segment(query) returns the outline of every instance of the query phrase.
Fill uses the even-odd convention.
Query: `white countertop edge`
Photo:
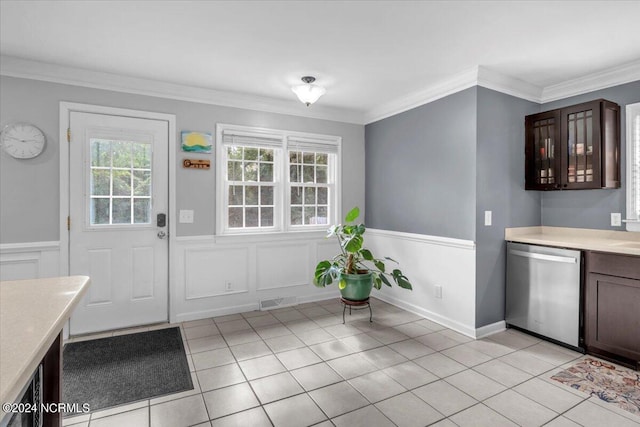
[[[522,243],[536,244],[550,246],[611,253],[640,256],[640,248],[619,246],[628,242],[636,242],[640,244],[640,233],[629,232],[625,231],[603,230],[559,227],[541,226],[528,227],[505,228],[505,240]]]
[[[0,397],[0,403],[13,403],[19,396],[19,394],[31,377],[38,366],[57,337],[61,332],[72,311],[87,291],[90,280],[88,276],[69,276],[69,279],[84,280],[84,284],[69,301],[62,311],[51,325],[47,331],[39,345],[34,352],[26,356],[27,363],[23,365],[17,374],[13,383],[8,385],[7,389]]]

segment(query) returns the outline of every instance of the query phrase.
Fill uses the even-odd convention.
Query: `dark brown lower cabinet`
[[[48,404],[56,404],[62,401],[62,333],[60,333],[42,360],[43,372],[42,385],[43,399],[43,403]],[[60,412],[56,411],[48,411],[43,413],[43,427],[58,427],[62,425],[62,418]]]
[[[625,365],[640,370],[640,257],[596,252],[586,252],[585,319],[585,344],[587,352]]]

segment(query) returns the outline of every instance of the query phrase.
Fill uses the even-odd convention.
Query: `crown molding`
[[[478,66],[477,85],[506,94],[537,103],[541,103],[543,88],[532,84],[520,79],[515,78],[489,69],[485,67]]]
[[[543,89],[541,102],[545,103],[578,95],[602,89],[627,83],[640,80],[640,59],[632,62],[600,72],[594,73],[558,84],[548,86]]]
[[[76,68],[2,55],[0,59],[0,75],[12,77],[23,78],[84,87],[199,103],[267,112],[357,124],[364,124],[363,113],[355,110],[327,107],[320,105],[315,105],[311,108],[306,107],[296,100],[286,100],[204,88],[121,75]]]
[[[434,85],[363,112],[349,109],[334,108],[318,105],[308,108],[294,100],[285,100],[210,89],[69,67],[48,63],[23,59],[11,56],[0,55],[0,75],[38,80],[84,87],[206,104],[253,110],[364,125],[398,114],[475,86],[480,86],[513,96],[541,104],[582,94],[605,88],[640,80],[640,60],[635,61],[610,69],[542,88],[522,80],[479,66],[456,74]]]
[[[367,111],[365,114],[365,123],[368,124],[384,119],[445,97],[476,85],[477,81],[478,67],[473,68],[454,75],[447,79],[425,89],[397,99]]]
[[[494,71],[482,66],[478,66],[463,72],[456,74],[445,80],[424,90],[417,92],[365,112],[365,120],[367,124],[389,117],[448,96],[474,86],[480,86],[531,101],[541,103],[542,88],[521,80]]]

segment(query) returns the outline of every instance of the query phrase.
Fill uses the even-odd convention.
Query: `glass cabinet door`
[[[527,158],[526,185],[527,189],[552,189],[558,187],[559,179],[557,165],[557,160],[559,156],[558,136],[559,132],[559,118],[557,112],[549,112],[535,115],[528,117],[526,126],[527,132]]]
[[[600,155],[599,151],[600,143],[599,137],[600,133],[600,110],[599,103],[590,103],[576,106],[563,111],[563,126],[562,133],[566,138],[566,145],[562,162],[563,188],[600,188],[600,167],[599,163]]]

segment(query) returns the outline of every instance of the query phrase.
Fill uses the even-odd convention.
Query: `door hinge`
[[[70,142],[71,136],[71,131],[69,127],[67,130],[67,142]]]
[[[67,219],[67,230],[70,230],[71,223],[70,216],[68,216]]]

